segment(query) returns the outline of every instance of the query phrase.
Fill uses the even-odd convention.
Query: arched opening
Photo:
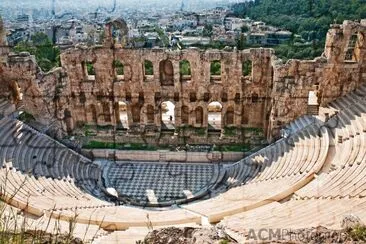
[[[174,84],[174,71],[172,63],[170,60],[162,60],[159,64],[160,78],[161,84],[164,86],[173,86]]]
[[[113,65],[114,70],[117,78],[117,80],[123,80],[124,78],[124,65],[120,62],[122,61],[116,60],[114,60]]]
[[[85,74],[87,78],[87,80],[94,81],[95,79],[96,74],[95,67],[94,68],[95,64],[93,62],[87,61],[85,62],[83,62],[83,67]]]
[[[222,102],[227,102],[228,100],[228,94],[226,92],[222,92],[221,99]]]
[[[152,78],[153,74],[153,63],[149,60],[144,60],[144,65],[143,67],[145,79],[148,78]]]
[[[345,56],[345,60],[348,61],[355,61],[355,50],[357,42],[358,37],[357,33],[355,34],[354,34],[350,37],[347,48]]]
[[[308,105],[318,105],[318,97],[316,91],[309,91],[308,96]]]
[[[215,60],[211,62],[210,66],[210,70],[211,80],[214,81],[220,81],[221,79],[221,62],[219,60]]]
[[[309,91],[308,95],[308,99],[307,114],[310,115],[319,115],[319,108],[318,95],[316,91]]]
[[[184,106],[186,105],[182,106],[181,115],[181,120],[182,124],[189,124],[189,110],[188,106]]]
[[[179,64],[181,80],[183,81],[190,80],[191,78],[191,69],[190,64],[188,60],[181,60]]]
[[[122,127],[124,129],[128,129],[128,121],[127,104],[125,102],[121,101],[118,102],[119,122],[119,127]]]
[[[211,130],[221,130],[222,125],[221,124],[221,118],[222,106],[219,102],[215,101],[213,102],[211,102],[208,106],[208,129]]]
[[[243,62],[242,65],[242,74],[243,76],[247,76],[251,75],[252,71],[252,62],[251,60],[247,60]]]
[[[175,117],[175,106],[172,102],[168,101],[161,103],[161,115],[162,125],[164,129],[174,129]]]
[[[110,107],[108,102],[104,102],[103,104],[103,108],[104,122],[111,122],[111,118]]]
[[[233,125],[234,123],[234,108],[231,106],[230,105],[227,109],[226,114],[226,125]]]
[[[203,108],[199,106],[195,109],[195,115],[196,121],[195,121],[197,126],[202,126],[203,122]]]
[[[149,104],[150,105],[147,105],[146,109],[147,123],[150,124],[154,124],[155,121],[154,116],[155,112],[154,114],[154,108],[153,106]]]
[[[111,39],[112,39],[112,43],[114,46],[115,47],[119,48],[124,47],[127,43],[128,32],[128,28],[126,23],[123,19],[119,18],[109,22],[106,24],[108,28],[108,34]]]
[[[140,123],[140,109],[141,111],[139,104],[135,104],[131,106],[132,119],[133,123]]]
[[[241,124],[243,125],[247,125],[249,122],[249,114],[247,113],[246,112],[245,106],[242,107],[241,118]]]
[[[92,104],[87,107],[87,121],[93,123],[97,123],[97,117],[96,108],[94,104]]]

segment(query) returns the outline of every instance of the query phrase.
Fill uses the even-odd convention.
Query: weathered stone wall
[[[230,107],[234,110],[234,119],[230,125],[239,126],[243,124],[250,127],[263,127],[265,118],[264,114],[269,96],[272,79],[271,66],[271,49],[253,49],[241,52],[203,51],[196,50],[172,51],[160,49],[144,49],[140,50],[126,49],[115,49],[96,48],[92,49],[68,49],[62,56],[62,64],[66,71],[70,82],[65,89],[66,93],[76,98],[69,103],[74,121],[103,124],[107,123],[104,118],[103,104],[108,103],[111,123],[115,124],[119,113],[114,113],[119,100],[127,104],[129,123],[130,127],[136,126],[141,127],[149,125],[147,118],[147,106],[151,105],[154,109],[154,120],[151,124],[160,127],[161,119],[161,102],[170,101],[175,104],[175,126],[182,126],[181,113],[182,106],[188,106],[188,124],[194,126],[207,127],[207,105],[215,100],[222,104],[222,114],[224,126],[228,125],[225,119],[226,110]],[[160,78],[159,65],[166,60],[171,62],[174,70],[173,81],[170,85],[163,85]],[[242,77],[242,64],[243,60],[253,60],[253,77]],[[191,67],[191,76],[182,78],[179,71],[179,64],[180,60],[188,60]],[[221,60],[221,77],[210,77],[210,62],[214,60]],[[113,60],[118,60],[124,64],[124,80],[118,80],[113,69]],[[94,62],[95,73],[95,79],[88,79],[83,65],[84,61]],[[153,75],[145,77],[143,67],[144,60],[150,60],[153,64]],[[195,112],[197,107],[201,107],[203,112],[203,124],[197,124]],[[88,108],[91,104],[95,106],[97,114],[97,121],[92,120],[93,116],[88,115]],[[253,104],[252,97],[254,93],[260,98]],[[133,117],[138,117],[135,113],[139,114],[140,118],[137,122]],[[81,101],[81,96],[86,98]]]
[[[8,54],[9,50],[8,46],[7,48],[6,31],[4,27],[2,18],[0,16],[0,63],[5,63],[6,61],[6,55]],[[1,74],[1,69],[0,72]]]
[[[323,106],[340,96],[344,95],[353,90],[362,83],[366,82],[366,41],[365,37],[366,31],[366,20],[359,22],[346,21],[341,25],[332,25],[327,35],[324,54],[320,57],[313,60],[290,60],[285,64],[278,63],[275,57],[273,59],[274,71],[272,96],[272,108],[269,129],[272,135],[278,134],[279,129],[285,124],[297,117],[307,113],[309,92],[316,92],[318,99],[318,104]],[[353,46],[350,42],[352,36],[356,37]],[[351,54],[346,58],[347,51]]]
[[[243,142],[244,135],[240,128],[262,128],[268,139],[277,135],[283,125],[308,112],[309,106],[308,102],[309,92],[313,92],[318,96],[317,105],[324,105],[338,97],[345,94],[365,82],[366,76],[365,37],[366,21],[352,22],[347,21],[342,25],[333,25],[328,32],[324,55],[314,60],[291,60],[284,64],[275,57],[272,50],[260,48],[241,51],[228,51],[188,49],[175,51],[164,49],[125,49],[115,44],[108,34],[104,46],[87,48],[81,46],[65,50],[61,56],[62,67],[45,74],[38,67],[33,57],[26,54],[19,55],[0,53],[0,57],[7,62],[0,63],[0,95],[7,97],[15,103],[21,102],[26,110],[32,113],[38,119],[47,124],[57,122],[66,131],[71,131],[79,125],[87,124],[103,126],[108,125],[119,126],[119,101],[127,104],[129,135],[149,135],[153,138],[161,138],[161,103],[170,100],[175,106],[175,118],[174,125],[178,138],[181,132],[178,128],[184,127],[205,129],[205,136],[193,140],[200,143],[211,141],[208,132],[208,104],[217,100],[222,106],[222,127],[237,127],[236,135],[225,135],[235,141]],[[217,59],[221,64],[221,75],[210,75],[210,64]],[[188,60],[191,70],[191,75],[180,75],[180,64],[181,60]],[[250,75],[244,76],[242,70],[242,63],[248,60],[252,61],[252,70]],[[124,65],[124,76],[117,76],[114,63],[116,59]],[[145,75],[144,63],[145,59],[153,63],[153,75]],[[95,76],[88,75],[87,63],[93,64]],[[224,132],[218,138],[225,137]]]

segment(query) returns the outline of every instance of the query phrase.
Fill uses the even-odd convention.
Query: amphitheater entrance
[[[222,106],[219,102],[215,101],[213,102],[211,102],[208,106],[208,130],[211,131],[217,131],[221,130],[222,126],[222,118],[221,120],[222,114],[221,115],[222,110]]]
[[[127,105],[125,102],[119,101],[118,104],[118,119],[119,123],[118,127],[123,129],[127,129],[129,128],[128,123]]]
[[[175,106],[172,102],[168,101],[161,103],[161,113],[162,129],[167,130],[173,130],[176,128],[174,127],[175,121]]]

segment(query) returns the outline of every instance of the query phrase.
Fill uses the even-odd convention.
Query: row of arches
[[[160,61],[159,66],[160,80],[173,80],[174,70],[172,62],[167,59]],[[179,62],[179,72],[181,76],[191,76],[191,66],[189,61],[185,59]],[[213,60],[210,64],[210,76],[221,76],[221,60]],[[242,76],[249,76],[252,72],[252,61],[248,60],[242,62]],[[153,75],[153,63],[149,60],[144,60],[144,75]]]
[[[159,75],[162,85],[167,86],[174,86],[174,70],[173,63],[168,59],[159,62]],[[190,79],[191,75],[191,66],[189,61],[185,59],[179,62],[179,73],[183,81],[184,79]],[[95,80],[96,70],[93,62],[83,62],[83,68],[85,73],[89,80]],[[217,78],[221,77],[221,60],[213,60],[210,64],[210,75]],[[112,67],[113,65],[114,72],[117,78],[122,79],[124,78],[124,64],[119,60],[113,60]],[[149,60],[144,60],[143,65],[143,71],[145,79],[149,77],[154,75],[154,69],[153,62]],[[252,70],[252,65],[251,61],[247,60],[242,63],[242,75],[247,76],[251,74]]]
[[[203,106],[197,106],[196,108],[192,109],[185,105],[180,108],[181,122],[182,125],[194,124],[197,126],[203,126],[205,121],[207,120],[208,130],[222,130],[223,124],[228,125],[234,125],[234,109],[231,105],[226,109],[226,113],[222,115],[223,107],[218,101],[212,102],[207,106],[207,111],[204,111]],[[146,105],[145,111],[146,121],[147,124],[156,124],[156,114],[160,113],[160,123],[163,128],[170,129],[174,129],[176,125],[176,107],[172,101],[165,101],[161,103],[158,111],[150,104]],[[125,102],[119,100],[116,113],[117,117],[116,122],[120,128],[128,129],[130,127],[130,123],[140,123],[141,115],[141,108],[138,104],[134,105],[129,105]],[[90,120],[95,122],[101,118],[103,118],[104,122],[111,122],[111,114],[108,103],[103,103],[102,106],[103,113],[101,117],[97,115],[97,111],[95,105],[89,105],[86,111]]]

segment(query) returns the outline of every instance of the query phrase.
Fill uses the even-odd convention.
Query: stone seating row
[[[56,145],[54,141],[47,137],[38,133],[34,133],[31,129],[23,130],[26,126],[21,122],[5,118],[0,121],[0,129],[3,136],[0,139],[0,158],[3,166],[1,170],[3,186],[3,198],[13,203],[22,208],[25,207],[31,211],[37,209],[35,213],[41,215],[43,210],[58,208],[94,207],[112,205],[91,196],[85,192],[85,188],[93,191],[98,188],[96,181],[98,177],[99,169],[89,161],[87,161],[60,144]],[[83,188],[77,186],[77,182],[82,182]],[[44,204],[40,203],[42,198]]]
[[[226,217],[221,223],[223,225],[240,240],[245,240],[248,229],[261,229],[265,228],[272,229],[297,229],[324,226],[331,229],[341,229],[340,225],[341,221],[345,215],[352,214],[358,216],[362,222],[366,222],[366,169],[365,116],[366,105],[365,101],[366,93],[366,85],[349,94],[330,103],[329,107],[335,109],[339,112],[324,125],[335,133],[330,133],[331,137],[330,140],[334,140],[334,150],[328,150],[328,157],[335,169],[324,168],[319,173],[311,182],[300,189],[298,189],[290,199],[285,201],[276,201],[258,208]],[[342,140],[338,141],[338,135],[342,135]]]
[[[14,105],[10,103],[9,103],[7,99],[0,98],[0,118],[4,116],[7,116],[11,114],[11,113],[15,111],[15,105]]]
[[[160,211],[152,211],[138,209],[125,206],[119,206],[95,209],[77,209],[77,221],[83,223],[90,221],[95,224],[99,224],[104,226],[104,228],[121,229],[138,226],[144,226],[146,221],[146,214],[149,214],[149,219],[154,226],[163,225],[174,223],[200,223],[207,221],[214,223],[227,216],[264,205],[274,201],[278,201],[288,196],[311,180],[316,172],[318,172],[322,166],[326,156],[329,142],[328,132],[326,128],[319,128],[319,125],[312,124],[307,126],[301,130],[301,138],[292,145],[292,151],[301,151],[295,154],[302,155],[296,160],[293,172],[284,169],[296,158],[289,157],[287,160],[288,154],[279,155],[285,150],[288,145],[283,141],[271,146],[278,148],[278,155],[276,157],[283,161],[278,168],[276,162],[268,166],[268,177],[263,176],[263,180],[254,180],[261,175],[256,174],[258,167],[251,168],[249,172],[244,166],[242,174],[253,178],[249,183],[233,188],[213,198],[185,205],[181,205],[179,209]],[[67,219],[73,212],[69,210],[65,211],[60,210],[53,214],[53,217]],[[306,154],[301,152],[305,148],[308,150]],[[241,163],[237,163],[234,167],[240,167]],[[118,216],[124,216],[123,220]],[[281,174],[285,172],[285,177]],[[319,136],[319,129],[321,132]]]
[[[366,109],[366,102],[363,102],[363,97],[361,96],[354,97],[355,91],[346,96],[338,99],[331,104],[336,104],[340,111],[337,115],[341,117],[343,113],[348,115],[345,119],[339,118],[340,123],[337,128],[347,128],[351,135],[347,140],[341,143],[336,142],[335,145],[334,155],[329,155],[333,160],[333,165],[337,165],[337,168],[330,172],[324,172],[321,174],[313,181],[302,189],[296,192],[296,196],[300,199],[315,198],[327,198],[364,196],[366,188],[365,174],[366,152],[366,135],[364,126],[366,121],[365,111]]]
[[[288,176],[306,171],[309,172],[311,165],[303,164],[312,161],[310,160],[306,160],[309,152],[315,152],[319,146],[319,140],[315,139],[320,128],[311,124],[316,121],[307,116],[298,119],[291,123],[291,127],[293,131],[288,138],[280,140],[250,156],[226,168],[227,172],[226,181],[226,186],[237,186],[245,183],[263,181]]]
[[[279,229],[287,232],[281,232],[288,235],[290,230],[315,227],[320,226],[324,226],[330,229],[341,229],[341,222],[345,215],[353,214],[360,217],[361,221],[366,221],[366,198],[355,199],[320,199],[298,200],[293,200],[282,203],[278,202],[274,202],[261,207],[225,218],[221,223],[232,236],[241,243],[248,242],[248,230],[261,230],[266,229],[267,231],[271,230],[275,232]]]
[[[12,187],[6,190],[8,195],[14,195],[15,206],[24,207],[40,214],[45,213],[49,216],[66,220],[77,214],[77,223],[91,223],[107,229],[124,229],[136,226],[145,226],[148,220],[155,226],[172,224],[201,223],[206,219],[210,222],[214,223],[227,216],[283,199],[310,181],[323,164],[329,143],[328,132],[326,128],[320,128],[318,124],[300,120],[293,123],[293,127],[299,130],[291,136],[291,140],[282,140],[254,155],[232,166],[237,175],[232,178],[237,178],[240,183],[228,191],[211,199],[161,211],[140,209],[126,206],[113,206],[82,192],[75,186],[75,182],[80,181],[90,187],[87,191],[94,191],[92,180],[88,178],[88,162],[81,163],[82,159],[78,155],[63,149],[61,145],[48,138],[39,139],[44,135],[37,133],[19,133],[24,126],[21,122],[6,120],[4,124],[4,130],[0,131],[6,138],[15,137],[17,144],[13,147],[7,147],[5,152],[0,155],[7,164],[11,163],[14,169],[10,169]],[[22,184],[25,175],[31,168],[30,184],[26,183],[24,189],[17,193],[17,187]],[[29,146],[34,144],[41,145],[41,148]],[[56,162],[51,167],[47,167],[49,162]],[[260,156],[267,159],[261,161]],[[36,160],[42,161],[37,165]],[[62,175],[61,180],[56,176]],[[26,142],[32,143],[28,146]],[[89,163],[89,168],[93,166]]]

